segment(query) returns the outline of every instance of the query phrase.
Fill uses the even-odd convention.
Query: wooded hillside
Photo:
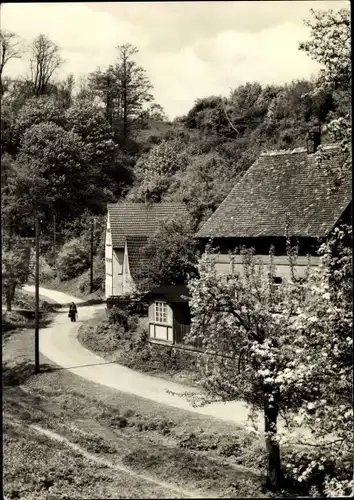
[[[6,66],[11,58],[23,57],[25,48],[16,34],[2,30],[1,93],[2,226],[4,236],[33,236],[35,215],[40,215],[42,233],[51,238],[55,227],[59,244],[76,235],[89,215],[105,215],[107,203],[125,199],[136,201],[182,201],[186,203],[196,227],[216,209],[238,179],[264,150],[292,148],[305,145],[307,131],[316,119],[322,123],[323,142],[333,141],[326,130],[328,122],[347,114],[351,97],[350,88],[340,83],[330,87],[319,86],[317,81],[294,81],[284,85],[263,85],[253,82],[234,88],[227,98],[216,96],[199,98],[187,114],[169,122],[154,97],[154,90],[145,69],[135,62],[137,48],[128,43],[118,47],[116,59],[105,69],[98,69],[76,83],[71,74],[59,81],[56,71],[63,66],[60,47],[41,33],[27,49],[30,53],[29,76],[13,79],[5,76]],[[300,47],[316,59],[316,55],[306,44]]]

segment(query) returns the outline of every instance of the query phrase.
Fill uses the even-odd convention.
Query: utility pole
[[[39,249],[40,227],[40,222],[38,214],[36,217],[35,234],[35,373],[39,373],[40,369],[39,364]]]
[[[91,224],[91,241],[90,260],[90,293],[94,292],[93,291],[93,263],[94,243],[94,217],[92,217]]]
[[[55,270],[56,268],[56,217],[54,214],[53,221],[53,233],[54,231],[53,238],[53,256]]]

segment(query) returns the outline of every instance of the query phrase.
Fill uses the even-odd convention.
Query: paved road
[[[182,385],[145,374],[137,372],[121,365],[109,363],[102,358],[83,347],[77,339],[77,335],[80,324],[90,319],[97,309],[104,308],[104,304],[79,307],[82,300],[57,291],[40,288],[40,295],[48,298],[60,304],[68,304],[73,301],[78,305],[78,323],[69,322],[67,307],[57,314],[51,326],[40,331],[40,352],[46,357],[58,365],[67,369],[74,374],[97,383],[125,392],[175,407],[233,422],[242,425],[246,424],[248,411],[245,404],[241,402],[217,403],[210,404],[200,408],[195,408],[183,397],[174,394],[170,394],[166,391],[182,393],[189,389]],[[34,286],[24,286],[24,291],[33,292]]]

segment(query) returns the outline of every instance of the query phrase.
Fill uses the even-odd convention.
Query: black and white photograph
[[[354,496],[352,184],[351,4],[343,0],[168,1],[64,2],[2,2],[0,9],[1,187],[3,491],[5,500],[230,498],[329,498]]]

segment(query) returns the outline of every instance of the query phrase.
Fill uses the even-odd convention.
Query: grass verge
[[[104,310],[100,310],[95,312],[93,317],[84,324],[80,326],[78,338],[82,345],[86,348],[102,357],[107,361],[114,362],[135,370],[188,386],[196,387],[198,378],[191,362],[190,356],[188,352],[181,354],[189,357],[188,362],[183,364],[170,357],[167,349],[162,349],[160,353],[155,353],[148,342],[144,340],[142,333],[146,325],[146,318],[140,318],[136,332],[123,332],[109,321]]]
[[[41,356],[42,373],[33,376],[32,352],[33,348],[33,331],[15,331],[4,347],[4,415],[10,416],[4,428],[4,486],[6,499],[19,498],[26,500],[42,498],[179,498],[184,495],[175,493],[178,488],[187,495],[203,497],[264,497],[258,466],[252,468],[262,454],[262,443],[250,441],[244,430],[209,417],[175,409],[95,384],[53,365]],[[64,442],[51,441],[48,436],[35,433],[29,425],[38,425],[45,429],[56,433],[85,452],[78,454]],[[86,453],[91,453],[94,457],[106,460],[109,466],[88,459]],[[234,450],[227,450],[227,444],[234,443]],[[242,456],[250,454],[247,460]]]

